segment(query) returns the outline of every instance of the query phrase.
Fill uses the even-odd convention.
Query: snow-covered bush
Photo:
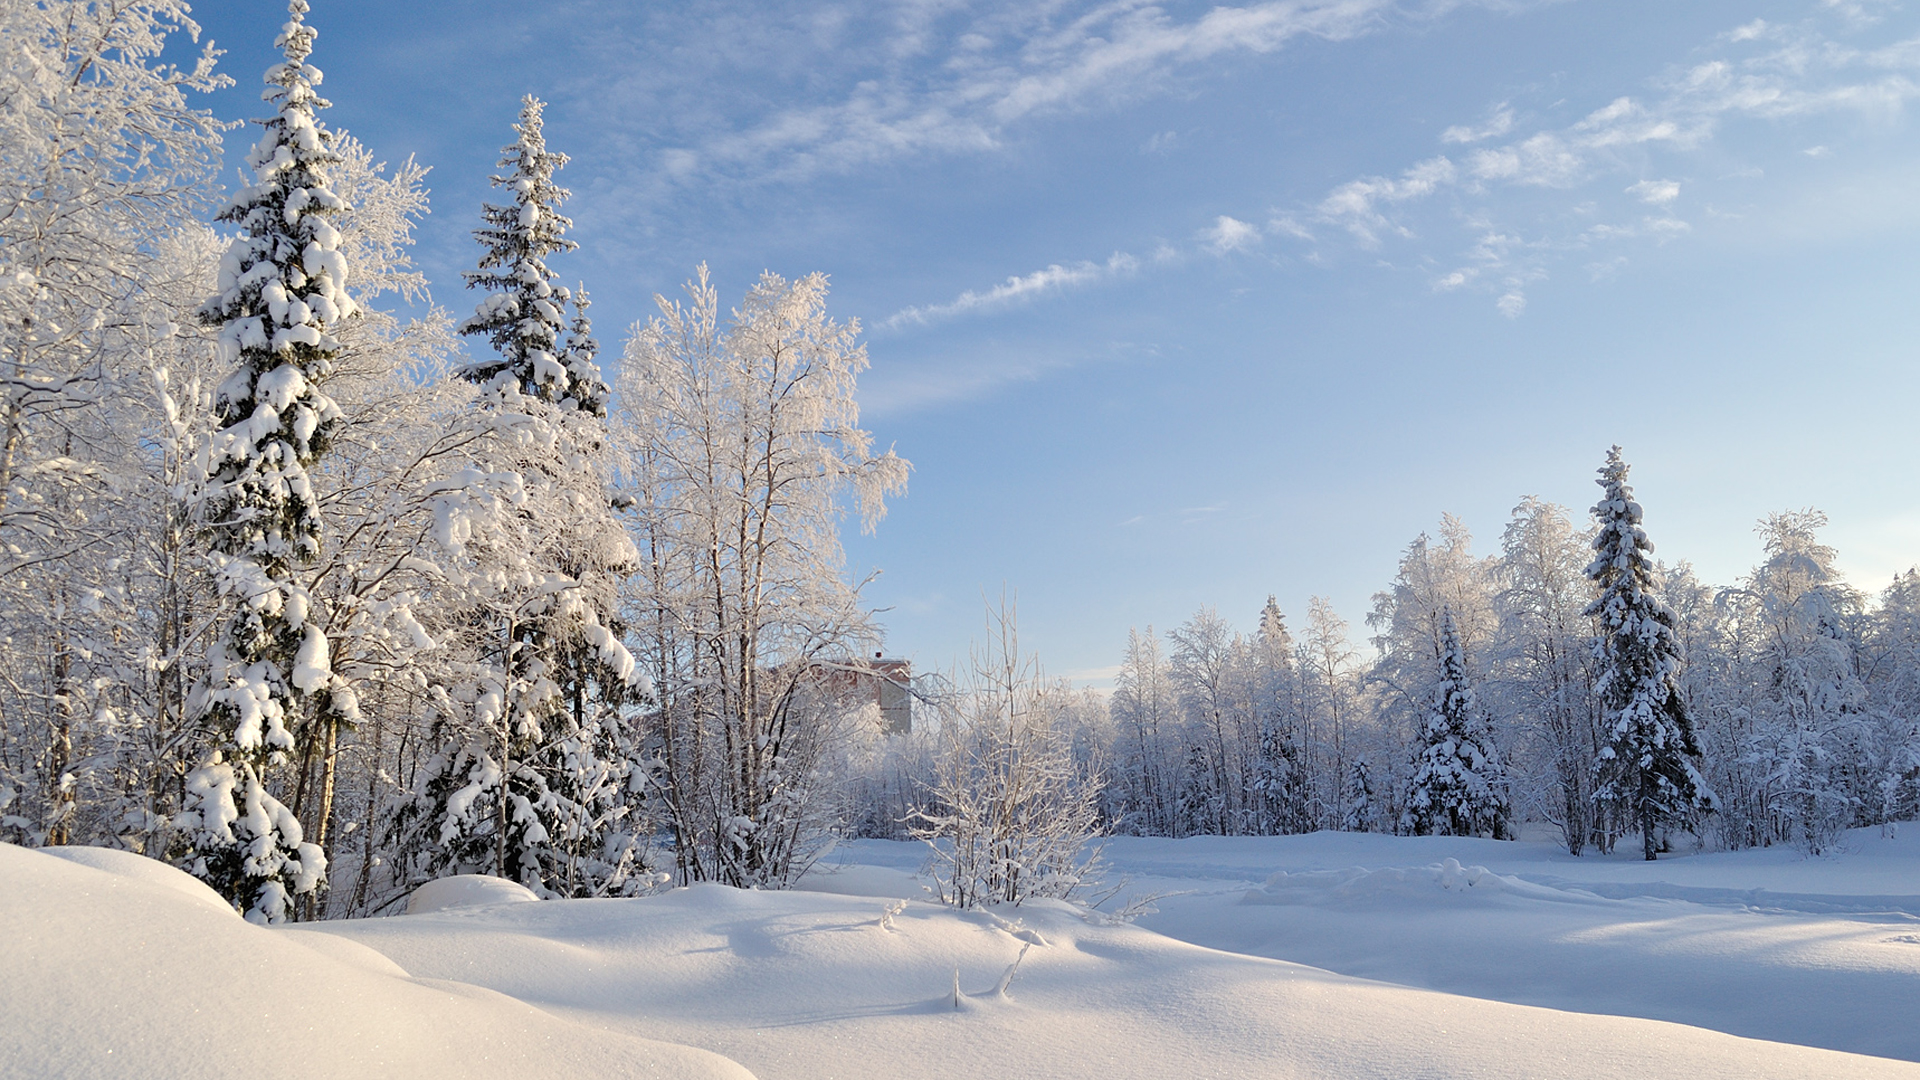
[[[1099,853],[1101,776],[1075,759],[1069,733],[1059,724],[1036,661],[1019,653],[1015,612],[1005,604],[994,616],[989,644],[976,650],[961,692],[941,717],[941,746],[935,779],[914,819],[912,834],[931,846],[930,875],[942,901],[964,908],[1018,903],[1033,898],[1070,898],[1096,882],[1100,867]]]

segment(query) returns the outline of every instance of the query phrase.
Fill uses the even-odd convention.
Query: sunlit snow
[[[157,863],[117,852],[0,850],[0,935],[20,961],[0,984],[0,1072],[8,1076],[215,1075],[211,1052],[272,1054],[286,1075],[745,1076],[772,1078],[1285,1076],[1290,1077],[1920,1077],[1920,1038],[1908,1016],[1920,967],[1920,839],[1853,832],[1842,855],[1813,860],[1782,849],[1673,857],[1653,864],[1624,857],[1569,857],[1548,843],[1323,833],[1285,838],[1115,839],[1106,851],[1124,888],[1094,911],[1056,901],[967,913],[919,900],[924,847],[875,840],[842,845],[794,892],[747,892],[707,884],[638,899],[530,902],[524,890],[484,878],[447,879],[422,889],[409,915],[264,929],[242,922],[196,881]],[[209,959],[299,988],[291,1027],[241,1023],[267,1006],[234,998],[206,977]],[[1154,909],[1130,925],[1109,914],[1150,893]]]

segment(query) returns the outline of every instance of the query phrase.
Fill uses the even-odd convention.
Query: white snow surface
[[[1813,859],[1790,847],[1704,854],[1672,853],[1648,864],[1636,850],[1574,858],[1554,843],[1334,833],[1287,837],[1112,838],[1105,847],[1110,881],[1127,885],[1101,908],[1117,910],[1135,896],[1158,896],[1137,926],[1213,949],[1304,963],[1349,975],[1517,1004],[1662,1020],[1764,1039],[1920,1062],[1920,826],[1909,823],[1892,839],[1870,828],[1849,833],[1841,854]],[[925,860],[911,845],[861,840],[844,845],[811,875],[820,887],[843,892],[849,884],[886,896],[924,896],[913,873]]]
[[[1812,859],[1791,848],[1665,857],[1649,864],[1635,852],[1574,858],[1551,844],[1330,834],[1270,839],[1122,840],[1109,848],[1117,869],[1134,877],[1133,890],[1167,893],[1140,925],[1199,945],[1305,963],[1367,978],[1549,1008],[1655,1018],[1752,1037],[1920,1061],[1920,828],[1887,840],[1875,830],[1855,830],[1840,855]]]
[[[510,903],[537,902],[540,898],[529,889],[514,881],[486,875],[463,874],[451,876],[428,882],[418,888],[409,896],[406,908],[407,914],[421,914],[460,908],[480,907]]]
[[[343,936],[262,928],[242,920],[203,884],[160,863],[127,853],[75,849],[50,855],[0,843],[0,1077],[15,1080],[131,1078],[322,1077],[611,1077],[737,1080],[750,1074],[715,1055],[570,1022],[477,986],[411,977],[386,957]]]
[[[1162,893],[1157,912],[1125,926],[1052,900],[994,912],[961,913],[918,899],[924,847],[875,841],[845,843],[793,893],[745,892],[707,884],[634,900],[511,902],[496,886],[449,880],[408,916],[262,929],[236,919],[195,883],[164,868],[93,869],[134,856],[64,860],[0,845],[0,968],[26,976],[0,980],[0,1076],[220,1075],[218,1053],[293,1064],[291,1074],[744,1076],[727,1062],[662,1042],[713,1050],[767,1080],[947,1076],[1131,1078],[1200,1077],[1563,1077],[1920,1077],[1914,1024],[1920,970],[1920,843],[1860,832],[1840,856],[1812,860],[1785,850],[1668,857],[1651,864],[1623,856],[1573,858],[1549,844],[1335,834],[1280,838],[1115,839],[1106,853],[1131,893]],[[254,992],[240,998],[230,977],[244,971]],[[288,1005],[276,1009],[264,988],[281,988]]]

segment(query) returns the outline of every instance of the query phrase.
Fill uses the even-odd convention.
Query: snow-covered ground
[[[245,922],[208,888],[188,875],[138,855],[85,847],[31,851],[0,843],[0,1075],[10,1080],[141,1078],[499,1077],[572,1076],[736,1080],[749,1074],[721,1057],[689,1048],[646,1042],[619,1032],[571,1022],[479,986],[412,977],[384,956],[343,936],[264,929]]]
[[[1361,977],[1522,1004],[1667,1020],[1753,1037],[1920,1061],[1920,825],[1890,840],[1871,828],[1850,833],[1840,854],[1812,859],[1792,848],[1663,857],[1651,865],[1632,852],[1574,857],[1554,843],[1327,833],[1290,837],[1114,838],[1106,847],[1112,878],[1131,884],[1103,908],[1118,908],[1132,895],[1161,894],[1138,925],[1183,941],[1232,952],[1289,960]],[[924,856],[911,845],[861,842],[846,845],[823,866],[830,887],[909,894]]]
[[[1161,893],[1157,912],[1120,926],[1049,901],[1001,913],[959,913],[917,900],[920,849],[869,841],[842,845],[798,893],[745,893],[709,885],[631,901],[530,902],[495,883],[442,883],[405,916],[267,930],[243,924],[191,878],[130,856],[85,851],[70,858],[0,846],[0,1076],[231,1076],[228,1061],[275,1061],[274,1075],[739,1076],[825,1078],[946,1076],[1125,1077],[1917,1077],[1920,1057],[1920,842],[1858,833],[1846,855],[1810,860],[1784,850],[1673,857],[1651,865],[1624,857],[1573,859],[1545,844],[1353,836],[1114,841],[1107,854],[1135,892]]]
[[[1905,837],[1887,841],[1872,829],[1852,833],[1846,854],[1810,859],[1791,849],[1670,857],[1649,865],[1635,853],[1574,858],[1552,845],[1326,834],[1244,844],[1208,839],[1183,852],[1184,841],[1126,841],[1114,846],[1115,861],[1144,889],[1169,893],[1141,925],[1204,946],[1307,963],[1352,975],[1518,1003],[1668,1020],[1746,1036],[1920,1061],[1920,828]],[[1481,878],[1434,869],[1448,860],[1490,872]]]

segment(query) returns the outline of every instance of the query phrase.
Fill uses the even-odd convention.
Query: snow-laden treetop
[[[325,453],[331,436],[343,421],[340,407],[320,388],[340,348],[331,331],[358,310],[346,291],[349,274],[339,230],[328,220],[349,208],[328,185],[328,171],[341,163],[334,137],[314,115],[329,104],[315,93],[322,72],[306,63],[317,34],[303,22],[306,0],[293,0],[277,42],[285,61],[267,68],[263,99],[276,107],[249,159],[255,178],[218,217],[242,229],[220,261],[216,295],[198,311],[204,323],[218,326],[222,357],[236,364],[215,395],[219,431],[206,448],[205,487],[195,501],[197,513],[212,533],[209,559],[223,597],[235,602],[227,632],[211,649],[212,668],[198,706],[229,724],[234,751],[267,755],[293,746],[288,724],[298,719],[301,696],[328,691],[323,704],[350,723],[357,715],[354,693],[331,672],[330,647],[298,569],[318,558],[322,534],[317,498],[306,469]]]
[[[1598,526],[1592,546],[1597,556],[1586,570],[1586,575],[1600,586],[1601,594],[1587,610],[1587,614],[1600,616],[1611,632],[1618,629],[1629,611],[1644,612],[1670,626],[1674,618],[1664,603],[1651,593],[1654,547],[1641,526],[1642,510],[1627,482],[1629,467],[1624,461],[1619,445],[1611,447],[1597,483],[1604,488],[1603,498],[1591,509]]]
[[[573,223],[557,209],[571,193],[555,184],[554,173],[569,161],[566,155],[548,150],[543,135],[543,102],[528,95],[514,128],[518,140],[504,148],[500,164],[504,174],[491,176],[491,183],[511,193],[509,205],[485,204],[482,213],[484,225],[473,233],[484,249],[476,270],[464,273],[468,287],[487,291],[473,315],[461,327],[461,333],[485,335],[499,356],[475,362],[464,373],[495,392],[514,386],[521,394],[565,407],[603,413],[607,390],[593,356],[595,347],[580,302],[569,341],[561,343],[567,324],[566,308],[575,298],[553,278],[544,258],[578,248],[565,234]]]
[[[275,115],[257,121],[265,131],[248,157],[255,183],[239,192],[218,217],[243,229],[220,262],[216,295],[199,312],[205,322],[219,326],[222,352],[239,364],[217,393],[224,430],[214,461],[258,458],[281,468],[309,463],[325,450],[326,439],[341,416],[337,405],[314,385],[328,375],[339,346],[330,330],[358,310],[346,290],[349,273],[338,230],[328,219],[348,209],[329,187],[326,170],[339,162],[332,135],[314,115],[330,104],[315,93],[323,73],[305,62],[317,33],[303,22],[306,0],[291,0],[288,19],[276,41],[286,59],[266,71],[263,99],[277,107]],[[266,445],[269,439],[285,450],[277,453]]]

